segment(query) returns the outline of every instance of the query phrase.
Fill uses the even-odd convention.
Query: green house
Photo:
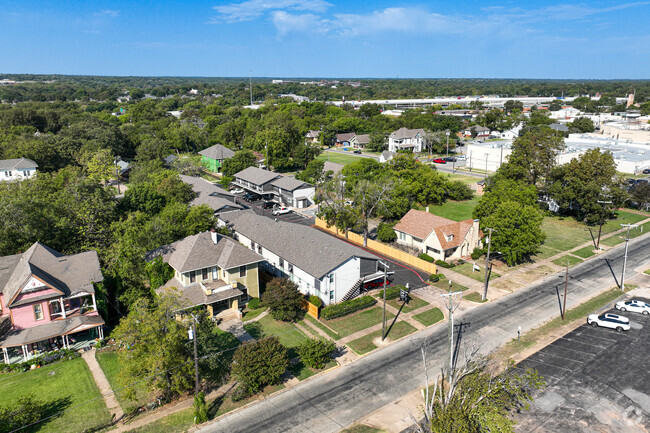
[[[202,150],[199,154],[209,170],[216,173],[221,171],[221,168],[225,160],[234,156],[234,151],[222,145],[218,144]]]

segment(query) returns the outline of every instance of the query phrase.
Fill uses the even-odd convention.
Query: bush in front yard
[[[322,305],[322,301],[318,296],[314,295],[310,295],[309,298],[309,302],[318,308],[320,308]]]
[[[368,295],[325,307],[321,312],[321,317],[326,320],[350,314],[361,309],[368,308],[376,303],[376,299]]]
[[[287,350],[279,341],[276,336],[253,342],[245,343],[238,348],[235,352],[233,358],[232,374],[250,390],[254,393],[268,385],[273,385],[279,383],[281,378],[289,364]]]
[[[33,393],[16,397],[13,402],[6,406],[0,406],[0,431],[5,432],[10,432],[19,430],[36,422],[45,416],[50,405],[44,402],[38,401]]]
[[[436,260],[427,254],[425,253],[420,253],[418,257],[422,260],[426,261],[430,263],[432,263]]]
[[[406,290],[406,287],[402,285],[394,285],[396,286],[391,286],[386,289],[386,299],[389,300],[393,299],[398,298],[401,290]],[[380,291],[379,295],[383,300],[383,291]]]
[[[471,258],[474,260],[476,260],[480,258],[485,252],[483,249],[479,248],[475,248],[471,254]]]
[[[431,274],[429,277],[429,281],[433,283],[435,283],[439,281],[440,279],[438,275],[439,274]]]
[[[378,226],[377,231],[377,239],[382,242],[392,242],[397,239],[397,235],[394,230],[391,224],[381,222]]]
[[[311,368],[322,369],[331,359],[330,355],[336,348],[335,344],[330,341],[326,341],[319,339],[310,339],[305,341],[298,346],[297,351],[303,363]]]
[[[284,321],[295,321],[299,320],[303,317],[305,312],[304,308],[306,305],[304,297],[298,289],[297,285],[287,279],[279,278],[274,278],[266,285],[266,290],[262,296],[262,304],[269,308],[270,313],[274,319]]]
[[[253,310],[255,310],[261,308],[261,302],[259,298],[252,298],[248,303],[247,305],[248,309]]]
[[[450,268],[454,267],[454,265],[446,262],[442,260],[437,260],[436,259],[435,264],[444,268]]]

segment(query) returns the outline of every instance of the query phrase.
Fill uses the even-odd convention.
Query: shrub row
[[[326,307],[321,311],[321,317],[327,320],[350,314],[361,309],[367,308],[373,305],[377,302],[373,297],[368,295],[346,301]]]
[[[474,260],[476,260],[480,258],[484,253],[485,255],[485,250],[480,248],[475,248],[471,254],[471,258]]]
[[[32,359],[25,362],[13,364],[5,364],[2,369],[2,372],[7,372],[26,371],[30,370],[32,365],[43,366],[64,359],[73,359],[81,356],[78,352],[68,349],[61,349],[61,350],[50,352]]]
[[[430,263],[434,263],[435,261],[435,259],[425,253],[420,253],[418,257],[419,257],[419,259],[426,261]]]
[[[444,268],[453,268],[455,265],[448,263],[442,260],[437,260],[436,259],[435,264]]]
[[[429,277],[429,281],[434,283],[444,279],[446,278],[444,274],[440,273],[442,274],[431,274]]]

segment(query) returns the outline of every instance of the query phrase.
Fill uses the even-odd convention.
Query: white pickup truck
[[[281,206],[274,208],[272,212],[274,216],[275,215],[278,215],[290,213],[292,210],[292,208],[290,207]]]

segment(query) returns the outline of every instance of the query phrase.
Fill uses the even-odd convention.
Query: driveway
[[[263,209],[262,206],[266,200],[256,200],[248,202],[238,198],[237,202],[242,205],[255,211],[259,215],[265,216],[273,219],[277,219],[282,221],[301,224],[310,226],[314,224],[314,218],[310,218],[295,212],[278,215],[273,215],[271,209]]]
[[[524,412],[517,417],[518,425],[515,431],[528,433],[544,431],[563,432],[640,432],[650,430],[650,358],[648,354],[650,339],[650,316],[610,309],[609,311],[630,318],[632,330],[618,334],[613,330],[602,328],[593,328],[586,323],[518,364],[522,368],[534,368],[547,379],[548,388],[538,395],[530,411]],[[635,296],[636,299],[649,300]]]

